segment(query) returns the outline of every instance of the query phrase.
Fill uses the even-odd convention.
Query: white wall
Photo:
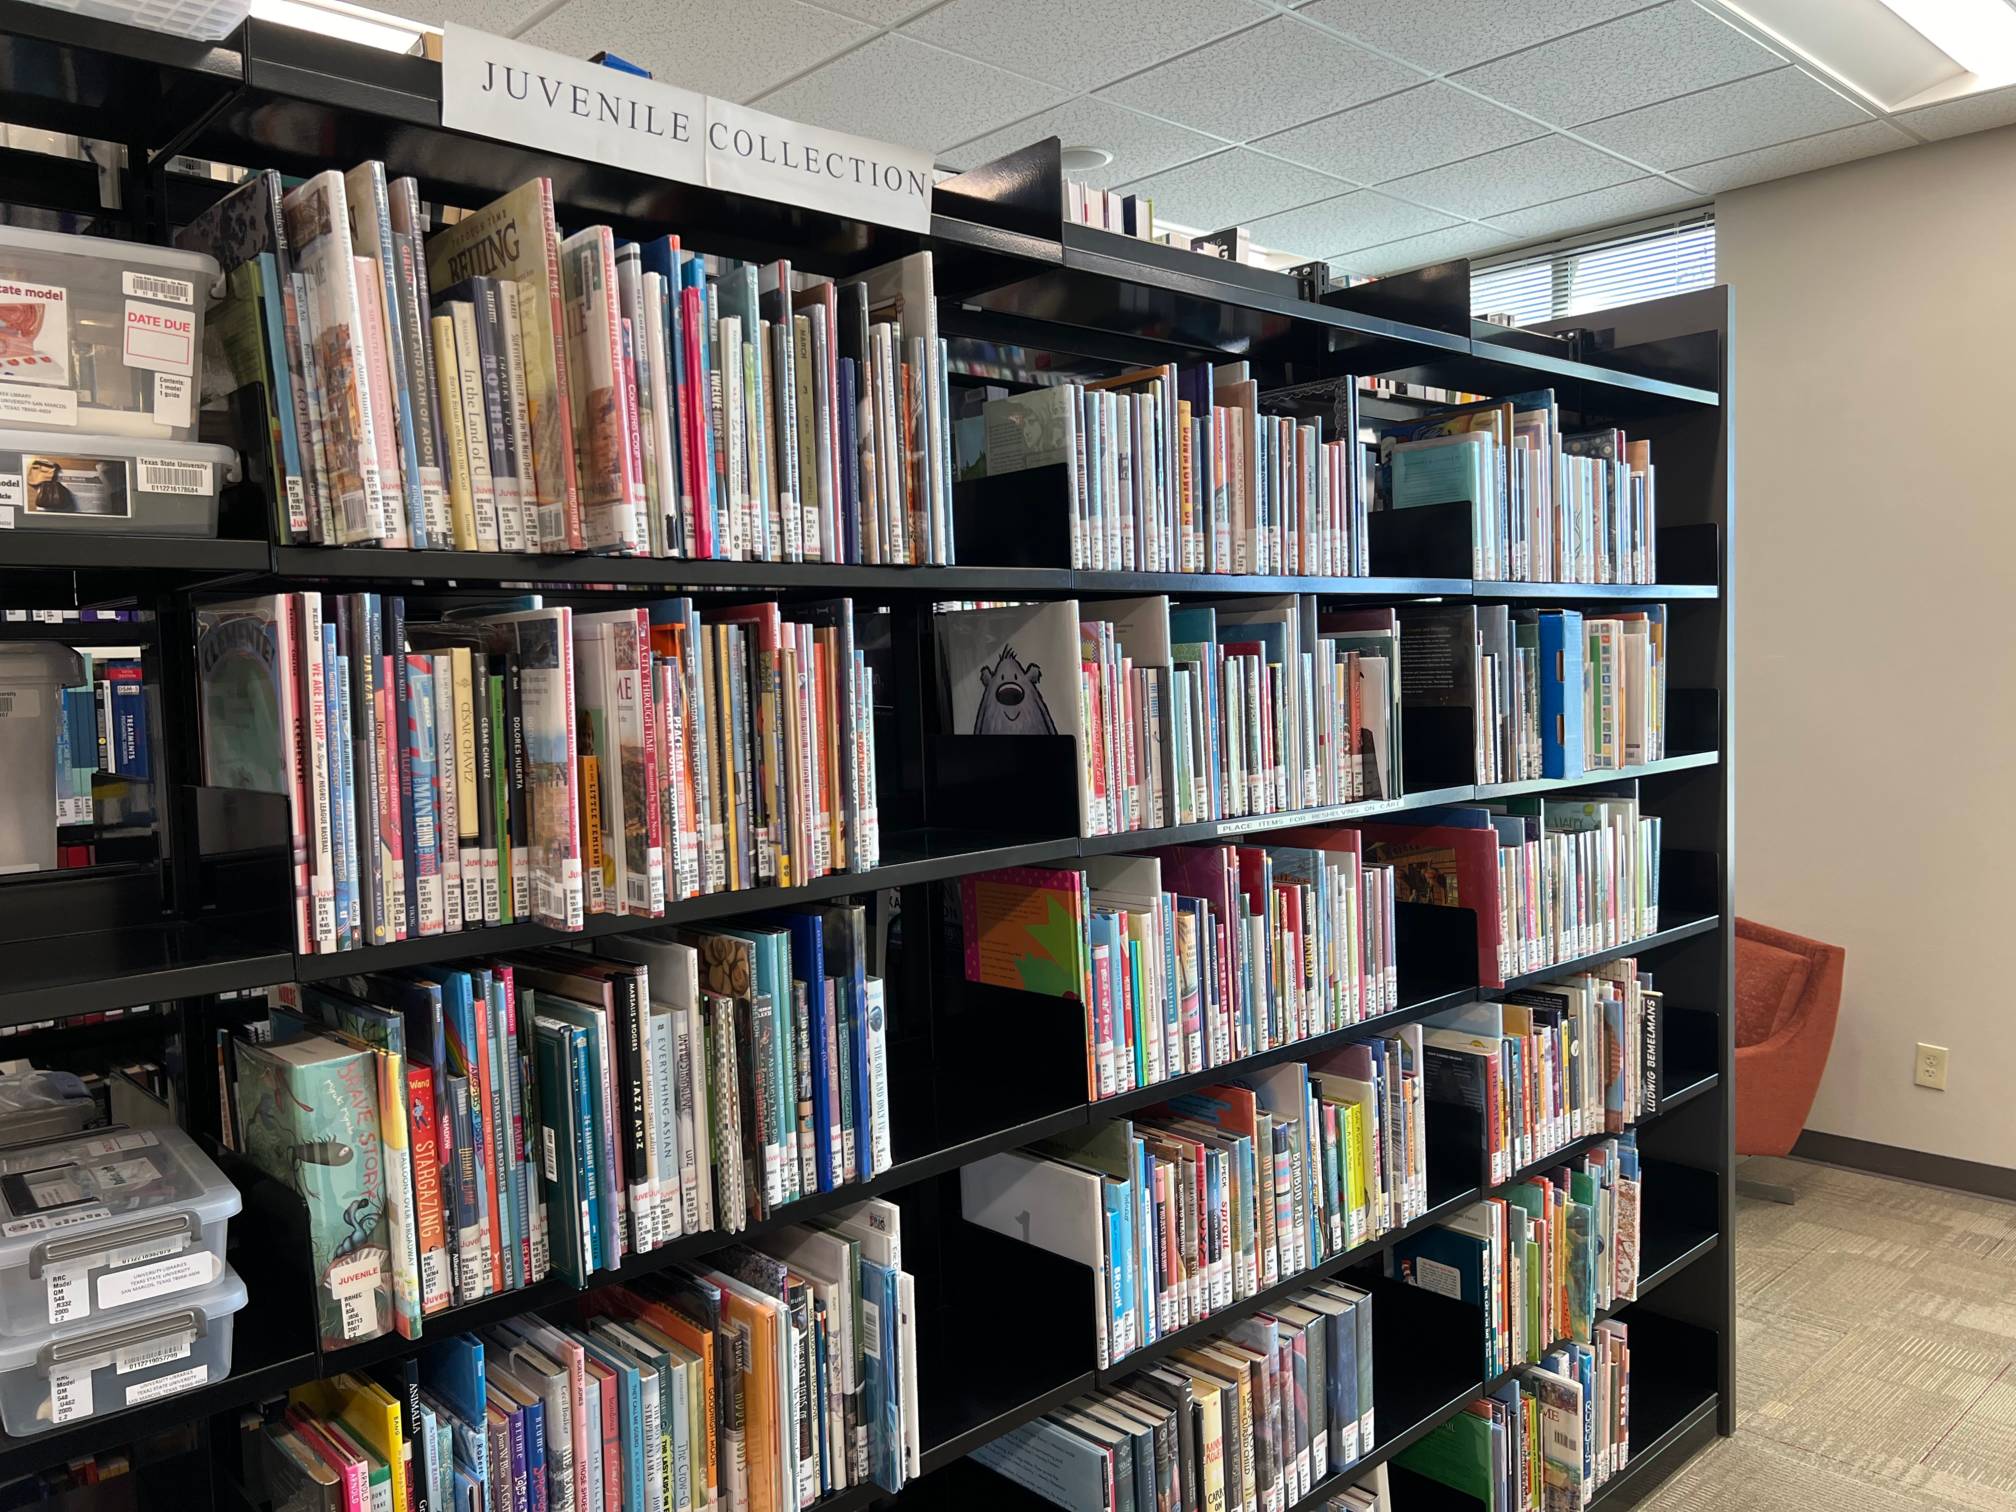
[[[2016,127],[1910,149],[1729,193],[1717,201],[1719,277],[1735,288],[1736,370],[1737,900],[1740,914],[1845,946],[1848,957],[1839,1031],[1809,1129],[2015,1168],[2016,1161],[2016,646]],[[1912,1085],[1913,1047],[1920,1040],[1951,1047],[1949,1091]]]

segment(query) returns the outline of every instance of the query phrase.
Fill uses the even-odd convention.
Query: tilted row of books
[[[1101,1368],[1421,1216],[1427,1207],[1422,1030],[1411,1025],[1302,1063],[1287,1063],[1173,1099],[1133,1120],[1114,1120],[968,1166],[961,1173],[965,1218],[1088,1265],[1096,1288]]]
[[[1438,1032],[1430,1042],[1431,1096],[1440,1101],[1459,1101],[1482,1117],[1491,1182],[1501,1182],[1582,1138],[1605,1132],[1615,1134],[1658,1111],[1659,1052],[1664,996],[1634,958],[1625,958],[1536,987],[1506,994],[1503,1000],[1467,1005],[1427,1021]]]
[[[1264,1512],[1293,1506],[1331,1476],[1345,1472],[1373,1447],[1376,1422],[1373,1400],[1373,1296],[1341,1282],[1326,1282],[1129,1378],[1003,1435],[974,1452],[973,1459],[1056,1505],[1078,1512]],[[1381,1506],[1375,1499],[1343,1502],[1348,1507]]]
[[[577,1321],[557,1324],[532,1313],[430,1345],[416,1356],[368,1373],[344,1373],[297,1388],[279,1420],[247,1426],[247,1489],[256,1499],[306,1512],[370,1512],[374,1508],[434,1508],[465,1512],[786,1512],[853,1485],[898,1490],[915,1470],[917,1415],[912,1279],[902,1268],[898,1211],[887,1203],[866,1203],[826,1220],[720,1253],[714,1267],[675,1271],[584,1297]]]
[[[1400,622],[1391,610],[1318,612],[1313,596],[1288,595],[1233,603],[1174,604],[1165,596],[940,613],[934,619],[951,729],[961,733],[1067,735],[1077,741],[1081,833],[1104,835],[1397,796],[1400,771]],[[1059,668],[1078,671],[1078,693],[1054,687]]]
[[[1590,1341],[1570,1343],[1549,1352],[1538,1364],[1521,1370],[1402,1452],[1394,1463],[1466,1495],[1487,1512],[1537,1512],[1588,1507],[1596,1491],[1627,1466],[1630,1456],[1630,1345],[1628,1324],[1606,1319]]]
[[[1367,840],[1366,859],[1394,866],[1398,901],[1469,909],[1478,917],[1478,980],[1486,987],[1501,987],[1507,978],[1565,963],[1658,932],[1662,818],[1641,814],[1635,782],[1622,782],[1615,791],[1584,798],[1535,797],[1417,810],[1403,823],[1361,825]]]
[[[1088,1097],[1109,1097],[1211,1069],[1362,1022],[1398,1007],[1391,868],[1363,865],[1361,836],[1354,830],[1286,831],[1267,847],[1204,845],[1170,848],[1155,855],[1089,857],[1082,870],[1020,869],[969,876],[960,882],[967,978],[992,985],[1074,997],[1085,1007]]]
[[[981,425],[961,433],[960,477],[1003,476],[1042,466],[1062,468],[1070,512],[1071,566],[1084,570],[1339,576],[1368,574],[1371,450],[1356,439],[1355,421],[1337,439],[1325,440],[1318,424],[1261,413],[1259,386],[1244,361],[1211,367],[1168,364],[1101,379],[1065,382],[1013,395],[996,386],[982,391]]]
[[[945,564],[953,560],[947,364],[936,326],[931,254],[917,253],[844,282],[795,274],[787,260],[760,265],[705,255],[666,235],[640,245],[595,224],[560,235],[550,179],[535,179],[472,214],[434,216],[411,178],[390,180],[376,161],[283,188],[277,173],[258,173],[179,234],[178,243],[257,274],[227,279],[241,329],[263,330],[265,341],[219,380],[265,386],[277,540],[472,551],[595,552],[700,559]]]
[[[1535,1175],[1453,1217],[1402,1240],[1390,1256],[1395,1274],[1411,1284],[1461,1297],[1482,1309],[1482,1357],[1487,1380],[1515,1366],[1539,1363],[1560,1342],[1592,1343],[1600,1312],[1637,1296],[1642,1185],[1635,1137],[1627,1133],[1593,1147],[1576,1163]]]
[[[698,610],[685,598],[597,613],[542,605],[536,595],[422,620],[399,596],[302,591],[201,608],[198,650],[206,782],[289,794],[293,836],[297,936],[301,952],[331,952],[524,920],[577,931],[588,914],[663,915],[668,901],[875,867],[879,855],[871,675],[856,643],[849,600]]]
[[[738,1232],[799,1198],[865,1181],[892,1166],[881,980],[868,973],[865,906],[841,903],[778,916],[751,927],[609,939],[613,960],[558,949],[500,961],[278,989],[279,1003],[241,1035],[219,1034],[224,1126],[240,1151],[307,1200],[326,1347],[340,1347],[391,1331],[417,1338],[428,1316],[559,1274],[577,1285],[687,1235]],[[299,1149],[333,1138],[361,1154],[338,1170],[296,1160]]]
[[[1445,409],[1377,426],[1377,508],[1397,510],[1453,503],[1471,506],[1474,578],[1496,581],[1636,583],[1658,582],[1656,487],[1649,440],[1633,441],[1615,427],[1565,435],[1553,390],[1540,390]]]

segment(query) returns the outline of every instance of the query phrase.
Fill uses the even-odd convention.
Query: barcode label
[[[211,463],[160,459],[141,457],[138,461],[140,480],[140,492],[178,495],[207,496],[213,492],[213,469]]]
[[[189,306],[194,304],[195,285],[189,281],[130,271],[122,272],[122,288],[125,295],[138,298],[164,301]]]

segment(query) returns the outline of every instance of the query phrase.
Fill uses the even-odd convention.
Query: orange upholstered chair
[[[1735,992],[1736,1148],[1740,1155],[1785,1155],[1793,1148],[1814,1101],[1834,1035],[1842,990],[1845,950],[1740,918],[1736,922]]]

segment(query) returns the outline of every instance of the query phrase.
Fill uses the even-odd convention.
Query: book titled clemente
[[[240,1145],[253,1163],[300,1194],[306,1204],[321,1337],[324,1347],[337,1348],[379,1337],[393,1326],[393,1299],[384,1154],[379,1131],[376,1070],[373,1054],[310,1035],[281,1045],[238,1045]]]

